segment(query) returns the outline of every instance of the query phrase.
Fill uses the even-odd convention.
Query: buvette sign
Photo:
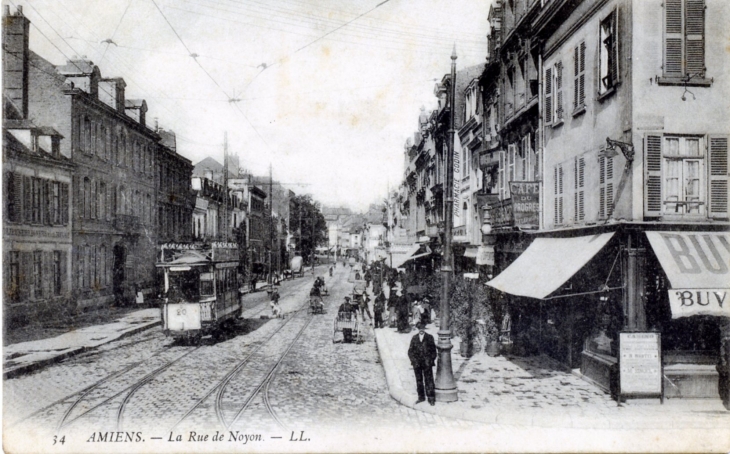
[[[671,284],[671,288],[668,292],[673,318],[701,315],[730,316],[730,233],[724,232],[645,232]]]

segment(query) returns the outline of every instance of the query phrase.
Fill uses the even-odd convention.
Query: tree
[[[313,252],[317,245],[325,244],[327,237],[327,229],[326,222],[317,203],[313,201],[310,195],[297,195],[292,198],[290,202],[290,229],[296,240],[298,254],[308,260],[313,256]]]

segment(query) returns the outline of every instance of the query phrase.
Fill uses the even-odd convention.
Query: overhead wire
[[[133,0],[129,0],[125,9],[118,22],[116,27],[109,40],[112,41],[122,23],[123,20],[132,3]],[[112,43],[110,42],[111,43],[107,43],[107,45],[101,58],[99,64],[103,62],[105,55]]]
[[[227,17],[222,17],[217,15],[207,14],[203,12],[191,10],[172,5],[168,8],[195,15],[197,17],[206,17],[222,21],[235,23],[251,27],[259,28],[300,36],[313,37],[312,33],[304,33],[285,28],[267,26],[257,23],[244,22]],[[406,51],[410,53],[416,53],[433,55],[433,47],[425,46],[420,46],[420,48],[415,48],[404,44],[404,47],[397,47],[380,44],[375,44],[371,42],[367,42],[347,40],[333,37],[327,37],[328,41],[351,44],[371,48],[375,48],[392,50],[400,52]],[[270,67],[285,61],[289,55],[279,58],[274,63],[267,65]],[[464,49],[464,53],[479,54],[483,54],[486,52],[476,50]],[[447,45],[441,49],[450,53],[451,49],[450,45]],[[305,28],[311,29],[309,26]]]
[[[113,67],[121,66],[124,67],[121,71],[117,68],[118,72],[125,73],[124,79],[130,82],[138,88],[143,93],[149,97],[150,93],[147,88],[138,83],[130,74],[133,70],[133,65],[117,54],[117,63],[111,61],[107,63]],[[183,119],[178,113],[172,110],[162,103],[153,107],[160,107],[166,111],[180,124],[187,124],[187,120]],[[88,30],[82,18],[80,18],[66,6],[64,2],[58,2],[55,4],[60,4],[71,16],[75,17],[77,21],[80,25]],[[78,35],[77,27],[69,23],[64,17],[57,13],[55,13],[49,8],[50,11],[76,34]],[[99,37],[97,35],[97,40],[93,41],[80,38],[76,38],[85,42],[98,45],[98,41]],[[178,111],[182,111],[182,106],[175,102],[172,103],[175,104]],[[165,91],[160,89],[161,93],[166,95]],[[98,51],[96,48],[94,51]]]
[[[231,13],[242,16],[270,23],[279,24],[302,29],[310,30],[314,27],[336,24],[341,24],[339,28],[328,33],[334,33],[344,26],[339,21],[325,18],[319,18],[300,13],[287,13],[296,16],[292,18],[282,17],[278,10],[261,7],[253,7],[263,11],[249,9],[244,12],[240,10],[225,9],[221,7],[208,6],[200,2],[210,3],[221,6],[221,2],[214,0],[183,0],[184,2],[193,4],[227,14]],[[418,36],[390,29],[376,28],[372,30],[368,27],[357,24],[351,24],[350,31],[341,31],[341,37],[357,39],[365,39],[407,46],[411,49],[415,46],[432,50],[434,46],[451,50],[451,40],[436,36],[428,35]],[[459,40],[460,46],[472,50],[484,51],[483,46],[474,41],[470,43]],[[183,8],[175,7],[175,9],[192,12]],[[224,0],[230,3],[239,4],[231,0]],[[290,30],[276,29],[279,31],[290,32]],[[303,22],[300,17],[310,19]],[[247,24],[260,27],[260,24]],[[318,37],[323,40],[327,35]]]
[[[408,32],[401,29],[398,30],[391,28],[360,24],[351,24],[350,30],[361,30],[380,34],[385,33],[397,36],[403,36],[421,40],[421,38],[439,43],[457,40],[461,43],[467,43],[480,44],[484,39],[462,38],[458,38],[452,35],[444,35],[443,33],[433,34],[424,33],[420,30],[417,32]],[[318,23],[340,24],[342,21],[328,17],[305,13],[291,9],[271,7],[271,3],[258,0],[222,0],[230,4],[237,5],[251,5],[245,10],[262,11],[269,14],[273,12],[297,18],[303,18],[316,21]],[[221,4],[221,2],[216,0],[203,0],[216,4]],[[186,0],[190,2],[194,2],[197,0]],[[351,16],[354,13],[346,13]]]

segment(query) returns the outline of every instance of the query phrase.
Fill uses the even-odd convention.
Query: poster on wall
[[[620,397],[658,397],[663,400],[663,392],[661,346],[661,335],[657,332],[621,332],[619,341]]]

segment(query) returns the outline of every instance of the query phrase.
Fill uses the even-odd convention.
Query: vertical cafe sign
[[[456,146],[459,142],[457,137],[454,138],[453,163],[453,167],[452,171],[453,175],[453,216],[455,221],[460,218],[461,208],[460,204],[461,184],[461,146]]]
[[[528,227],[539,227],[539,182],[533,181],[521,182],[517,181],[509,182],[512,202],[512,208],[514,223],[515,226]]]

